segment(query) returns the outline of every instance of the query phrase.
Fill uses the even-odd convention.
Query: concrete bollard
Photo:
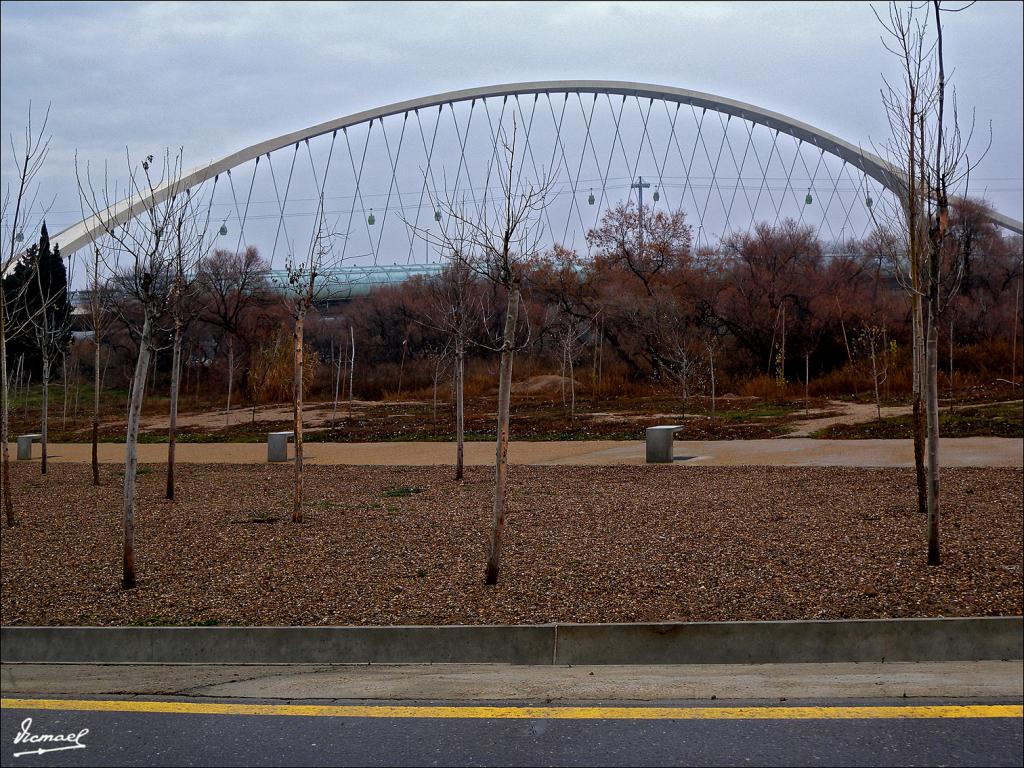
[[[677,425],[654,426],[646,429],[646,463],[671,463],[673,459],[673,445],[674,433],[683,428]]]
[[[42,441],[42,434],[25,434],[17,437],[17,460],[32,460],[32,445],[33,443]]]
[[[289,442],[294,440],[294,431],[281,431],[268,433],[267,446],[268,444],[268,462],[283,462],[288,460],[288,452],[287,447]]]

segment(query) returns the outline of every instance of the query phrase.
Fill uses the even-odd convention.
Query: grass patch
[[[941,411],[939,417],[939,432],[941,437],[998,437],[1019,438],[1024,437],[1024,410],[1019,402],[982,406],[972,406]],[[912,416],[906,415],[856,424],[835,425],[813,433],[812,437],[826,439],[912,439]]]
[[[754,419],[777,418],[788,416],[803,409],[798,406],[766,404],[762,404],[749,408],[717,411],[716,418],[725,421],[748,421]]]
[[[385,490],[383,496],[388,497],[397,498],[406,497],[423,492],[424,489],[416,486],[411,486],[407,487],[396,487]]]
[[[136,476],[140,476],[145,475],[152,474],[157,471],[154,467],[142,465],[136,465]],[[118,475],[124,477],[124,469],[119,469],[117,472]]]
[[[29,387],[12,388],[10,392],[10,407],[12,411],[25,408],[37,410],[41,409],[43,386],[38,383],[34,383]],[[107,409],[123,409],[123,405],[128,399],[128,389],[103,388],[100,397],[101,412]],[[63,399],[63,389],[59,374],[50,381],[49,398],[52,420],[54,410],[59,414]],[[79,410],[88,412],[90,419],[94,397],[94,389],[91,383],[82,382],[79,386],[78,396],[80,404],[86,404]],[[73,401],[75,396],[74,383],[69,381],[68,392],[69,399]]]

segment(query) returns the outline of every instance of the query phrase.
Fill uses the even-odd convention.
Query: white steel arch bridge
[[[178,184],[157,186],[154,196],[121,200],[100,216],[122,224],[170,195],[173,189],[204,190],[219,247],[236,249],[255,244],[274,267],[284,255],[306,249],[322,197],[332,228],[343,235],[338,262],[351,265],[428,263],[437,259],[418,232],[448,224],[430,200],[456,200],[483,210],[500,190],[495,172],[501,162],[500,145],[516,120],[522,175],[553,180],[543,217],[547,242],[586,252],[586,231],[597,224],[606,208],[630,197],[638,178],[648,184],[644,204],[656,210],[685,212],[696,246],[712,246],[728,235],[788,217],[815,228],[821,238],[840,250],[844,241],[862,237],[872,228],[871,205],[896,202],[902,186],[900,171],[870,151],[794,118],[724,97],[673,87],[627,82],[574,80],[515,83],[442,93],[359,112],[264,141],[182,173]],[[51,237],[68,255],[102,236],[101,218],[89,217]],[[1013,233],[1024,234],[1021,222],[997,213],[992,221]]]

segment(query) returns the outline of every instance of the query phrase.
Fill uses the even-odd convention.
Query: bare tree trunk
[[[563,407],[566,405],[566,386],[565,377],[566,369],[567,347],[565,343],[563,343],[562,348],[560,378],[560,388],[561,400]]]
[[[456,386],[456,457],[455,480],[462,480],[464,475],[464,342],[461,332],[456,337],[456,364],[455,368]]]
[[[936,31],[936,57],[938,69],[937,94],[937,112],[934,167],[937,175],[936,194],[936,213],[934,224],[929,221],[929,236],[930,244],[928,265],[927,390],[928,510],[928,565],[937,565],[941,563],[939,543],[939,423],[938,400],[938,341],[940,310],[939,303],[941,254],[948,221],[948,208],[946,168],[943,163],[944,94],[945,84],[942,31],[939,2],[934,0]]]
[[[839,316],[844,343],[848,358],[848,362],[852,365],[853,362],[852,353],[849,343],[842,312],[841,311]],[[839,308],[839,303],[837,298],[836,300],[837,308]]]
[[[925,415],[920,381],[924,378],[923,363],[915,362],[915,370],[914,378],[919,382],[915,386],[916,390],[913,395],[913,409],[912,414],[916,480],[918,493],[918,509],[923,515],[927,513],[927,474],[925,464]],[[921,358],[919,351],[915,349],[915,358]],[[919,342],[915,338],[915,347]]]
[[[92,422],[92,465],[93,485],[98,487],[99,483],[98,438],[100,403],[101,377],[100,357],[101,350],[98,332],[94,331],[94,406]]]
[[[5,298],[0,291],[0,451],[2,455],[2,472],[0,472],[0,494],[2,498],[7,526],[12,528],[15,524],[12,495],[10,490],[9,451],[8,441],[9,417],[9,387],[7,365]]]
[[[166,498],[174,501],[175,487],[176,423],[177,419],[179,391],[181,347],[182,342],[180,322],[175,326],[175,333],[173,343],[170,394],[170,410],[169,417]]]
[[[354,331],[354,327],[350,325],[350,347],[351,351],[350,355],[349,372],[349,399],[348,415],[350,419],[352,415],[354,376],[355,348]]]
[[[713,349],[709,348],[710,373],[711,393],[711,421],[713,427],[716,416],[716,381],[715,368],[714,353]]]
[[[81,375],[80,358],[76,357],[74,369],[75,396],[74,401],[73,419],[77,420],[79,414],[81,387]]]
[[[913,298],[914,366],[914,431],[915,465],[918,493],[919,512],[926,517],[928,513],[927,495],[928,485],[925,452],[925,426],[924,395],[926,376],[926,359],[925,350],[927,330],[923,297],[924,283],[927,277],[921,273],[925,241],[925,235],[922,223],[925,213],[924,208],[927,192],[926,188],[910,194],[910,200],[914,203],[916,213],[907,219],[912,233],[911,252]],[[911,139],[911,174],[919,173],[917,183],[925,188],[927,176],[925,171],[926,151],[923,116],[911,110],[910,133],[914,135],[913,117],[917,115],[919,133]],[[913,143],[916,139],[918,143],[918,169],[914,169],[914,154]]]
[[[872,367],[873,381],[875,397],[877,420],[881,422],[880,403],[879,380],[874,336],[872,335],[869,339]]]
[[[131,590],[136,584],[134,549],[134,503],[137,465],[137,444],[145,386],[151,351],[152,321],[147,311],[144,319],[138,357],[133,380],[127,424],[123,506],[123,588]]]
[[[225,417],[225,427],[227,428],[230,424],[231,399],[233,387],[234,355],[233,339],[229,335],[228,344],[228,356],[229,360],[228,369],[228,384],[227,399]]]
[[[1011,380],[1013,391],[1016,387],[1016,366],[1017,332],[1019,321],[1021,279],[1019,276],[1015,292],[1015,296],[1013,324],[1011,359]]]
[[[66,432],[66,422],[68,403],[68,385],[67,366],[66,353],[62,353],[62,380],[63,396],[62,419],[62,432]]]
[[[41,474],[46,475],[47,469],[48,425],[49,385],[51,364],[48,354],[43,356],[42,407],[42,418],[41,425],[42,429],[41,452]]]
[[[782,318],[781,337],[779,370],[781,379],[785,381],[786,344],[786,316],[785,303],[781,304],[782,312]]]
[[[332,337],[332,363],[336,366],[335,377],[334,398],[332,412],[332,429],[336,427],[336,417],[343,360],[341,356],[341,351],[339,348],[339,356],[337,361],[334,360],[334,346]]]
[[[508,306],[504,330],[500,364],[496,451],[496,469],[493,510],[485,579],[487,585],[497,584],[500,567],[501,547],[505,523],[506,489],[507,484],[511,381],[519,298],[519,285],[514,283],[509,287]]]
[[[440,371],[440,358],[436,358],[434,362],[432,404],[432,423],[436,425],[437,413],[437,394],[438,382]]]
[[[805,415],[809,415],[809,353],[805,353]]]
[[[402,347],[402,352],[398,382],[398,387],[396,400],[400,401],[401,397],[403,373],[404,373],[404,361],[406,356],[408,339],[404,339]]]
[[[915,290],[912,300],[913,367],[912,371],[913,385],[913,407],[912,416],[916,480],[918,495],[918,509],[922,516],[927,515],[927,474],[925,466],[925,416],[923,408],[924,358],[923,349],[924,319],[922,313],[922,303],[920,293]],[[915,279],[915,289],[921,282]]]
[[[568,357],[570,380],[570,410],[571,420],[575,421],[575,392],[574,365],[571,350]]]
[[[938,346],[937,285],[930,290],[929,303],[929,317],[926,354],[927,366],[926,394],[927,430],[927,464],[928,562],[931,566],[940,564],[939,537],[939,454],[938,389]]]
[[[954,407],[954,382],[953,378],[954,374],[954,320],[950,316],[949,330],[950,334],[949,343],[949,392],[950,402],[949,407],[951,413]]]
[[[688,374],[687,366],[689,364],[685,354],[682,359],[681,381],[682,389],[682,412],[681,417],[685,421],[688,402],[688,388],[687,384]]]
[[[301,308],[295,321],[294,342],[294,373],[293,394],[294,422],[293,426],[295,447],[294,487],[292,521],[298,523],[302,523],[303,477],[303,417],[302,413],[303,403],[303,355],[304,309]]]
[[[883,358],[883,366],[885,374],[883,383],[885,384],[884,395],[888,401],[890,397],[889,375],[888,375],[890,363],[889,350],[889,344],[887,336],[887,331],[885,326],[883,323],[882,330]]]

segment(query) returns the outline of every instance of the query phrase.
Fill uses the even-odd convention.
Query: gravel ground
[[[740,467],[514,467],[501,584],[489,589],[482,582],[492,471],[469,467],[465,484],[455,483],[446,467],[308,466],[304,523],[290,523],[290,466],[180,465],[178,502],[162,500],[163,468],[141,468],[135,536],[139,586],[129,591],[120,590],[120,470],[105,465],[100,488],[91,487],[89,465],[54,464],[43,478],[34,464],[12,466],[20,523],[2,535],[2,624],[410,624],[741,620],[1021,614],[1022,608],[1022,471],[1014,469],[950,469],[943,472],[943,565],[925,566],[925,523],[914,510],[913,472],[903,469]]]

